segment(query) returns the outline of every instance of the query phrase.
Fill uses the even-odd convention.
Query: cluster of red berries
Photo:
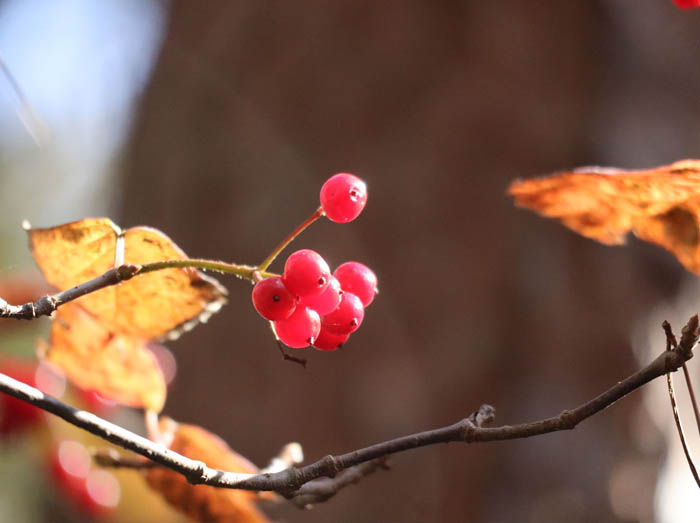
[[[253,290],[252,299],[254,307],[265,319],[270,320],[280,341],[292,348],[303,348],[311,345],[318,349],[328,351],[338,349],[360,325],[364,317],[364,310],[372,301],[377,291],[377,278],[371,269],[358,262],[348,262],[340,265],[332,275],[327,262],[317,252],[303,248],[291,254],[286,261],[282,276],[270,277],[257,282]],[[340,173],[331,177],[322,187],[320,195],[321,205],[325,215],[334,222],[344,223],[354,220],[366,205],[367,191],[365,183],[355,176],[347,173]]]
[[[358,262],[349,262],[341,264],[332,275],[326,261],[315,251],[305,249],[294,252],[287,260],[282,277],[271,277],[258,282],[253,289],[253,303],[257,311],[265,318],[273,322],[275,331],[280,340],[291,348],[303,348],[311,345],[322,350],[334,350],[340,347],[361,324],[364,317],[364,308],[370,304],[377,291],[377,280],[370,268]]]

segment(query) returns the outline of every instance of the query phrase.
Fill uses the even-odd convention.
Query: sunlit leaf
[[[72,383],[83,389],[97,392],[103,397],[127,406],[148,408],[157,412],[162,409],[166,396],[166,386],[164,377],[155,357],[146,347],[146,342],[140,338],[111,331],[77,303],[69,303],[59,308],[55,315],[48,344],[40,343],[39,356],[57,365]]]
[[[256,507],[254,502],[260,498],[257,493],[248,491],[225,489],[202,485],[192,485],[181,475],[164,467],[157,467],[146,470],[145,474],[146,480],[150,486],[162,494],[167,501],[195,521],[210,522],[252,523],[269,521]],[[229,448],[225,442],[215,435],[198,426],[183,424],[177,424],[174,429],[174,437],[169,449],[193,459],[202,461],[211,467],[231,472],[257,473],[258,469],[252,463]],[[164,424],[175,423],[165,417],[161,422],[161,428]]]
[[[554,218],[580,234],[609,245],[623,244],[627,233],[632,232],[641,239],[657,244],[672,252],[688,270],[700,275],[700,226],[700,160],[683,160],[669,165],[647,170],[632,171],[587,167],[542,178],[514,182],[509,189],[517,205],[531,209],[546,217]]]
[[[80,298],[78,302],[101,322],[115,332],[137,336],[149,340],[166,337],[175,339],[182,330],[188,330],[198,321],[204,321],[225,302],[226,290],[215,280],[192,268],[173,268],[142,275],[116,286],[111,286]],[[67,289],[97,277],[113,267],[124,263],[141,265],[159,261],[187,259],[186,255],[162,232],[146,227],[136,227],[123,231],[108,218],[89,218],[47,229],[32,229],[28,231],[31,250],[38,265],[49,283],[60,290]]]
[[[165,380],[154,356],[145,345],[159,338],[174,338],[218,310],[225,301],[226,290],[215,280],[192,268],[171,268],[137,276],[128,281],[91,293],[59,308],[55,315],[49,344],[41,347],[40,355],[57,365],[75,385],[122,404],[157,411],[162,409],[166,395]],[[36,261],[48,282],[59,290],[66,290],[95,278],[116,266],[127,264],[143,265],[154,262],[187,259],[186,255],[163,233],[147,227],[137,227],[123,231],[107,218],[89,218],[51,228],[28,230],[30,245]]]

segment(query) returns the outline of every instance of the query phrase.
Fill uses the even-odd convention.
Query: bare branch
[[[0,318],[5,318],[31,320],[41,316],[49,316],[60,306],[88,294],[128,280],[135,276],[172,268],[196,268],[201,270],[214,271],[234,275],[239,278],[253,281],[253,273],[257,272],[264,277],[276,276],[276,274],[264,271],[260,271],[254,267],[211,260],[187,258],[183,260],[168,260],[141,265],[133,264],[120,265],[89,281],[53,295],[43,296],[36,301],[20,305],[11,305],[0,297]]]
[[[122,265],[108,271],[92,280],[56,294],[44,296],[35,301],[20,305],[10,305],[0,297],[0,318],[6,318],[31,320],[41,316],[49,316],[60,306],[88,294],[130,279],[141,271],[141,265]]]
[[[205,484],[218,487],[260,491],[275,491],[290,499],[319,500],[329,483],[314,483],[324,487],[305,486],[320,478],[336,478],[343,471],[399,452],[439,443],[458,442],[471,443],[524,438],[574,428],[581,422],[613,404],[618,400],[656,378],[677,370],[692,357],[692,349],[698,340],[698,315],[692,317],[684,328],[680,343],[673,349],[665,351],[647,366],[616,384],[598,396],[571,410],[566,410],[557,416],[534,422],[496,427],[483,426],[493,421],[495,411],[490,405],[483,405],[479,410],[453,425],[397,438],[337,456],[327,456],[316,462],[302,467],[290,467],[280,471],[255,474],[234,473],[213,469],[202,462],[187,458],[149,440],[85,411],[79,410],[42,393],[38,390],[0,373],[0,390],[58,416],[68,422],[119,446],[134,452],[183,475],[192,484]],[[350,478],[357,478],[369,469],[364,467],[350,474]],[[330,485],[344,485],[352,481],[340,479]],[[312,494],[317,497],[304,497]]]
[[[316,504],[327,501],[338,493],[342,489],[350,485],[356,484],[364,477],[371,474],[380,469],[386,470],[390,469],[385,458],[380,458],[357,465],[343,471],[333,478],[316,479],[305,484],[295,491],[290,499],[298,507],[307,509]]]
[[[700,479],[692,458],[685,436],[675,397],[672,376],[670,372],[666,374],[667,382],[667,387],[675,423],[681,444],[691,473],[697,484],[700,488]],[[668,321],[664,321],[662,326],[666,334],[667,340],[666,350],[669,351],[678,347],[677,340]],[[683,363],[682,367],[686,378],[697,419],[697,412],[694,394],[685,363]]]
[[[699,477],[687,444],[681,420],[679,415],[674,392],[672,378],[671,374],[669,372],[666,376],[667,380],[667,386],[672,408],[673,415],[683,450],[692,475],[695,480],[699,488],[700,486],[700,477]]]
[[[160,466],[156,463],[141,457],[129,457],[121,455],[120,453],[113,449],[102,448],[93,450],[91,452],[92,457],[96,464],[102,467],[109,468],[121,468],[143,470]]]
[[[696,428],[700,434],[700,409],[697,402],[696,397],[689,372],[686,363],[682,367],[688,391],[690,397],[696,423]]]

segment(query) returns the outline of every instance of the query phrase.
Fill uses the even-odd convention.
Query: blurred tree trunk
[[[353,225],[318,224],[297,243],[321,251],[333,266],[351,258],[365,261],[379,273],[381,294],[367,313],[363,327],[340,353],[307,352],[311,364],[306,371],[282,361],[266,326],[250,306],[248,285],[229,279],[230,304],[209,323],[174,344],[180,368],[165,412],[184,421],[201,424],[220,434],[236,449],[261,463],[286,441],[300,440],[310,459],[460,419],[486,401],[496,406],[499,424],[550,416],[593,396],[637,367],[628,346],[631,327],[676,280],[665,259],[601,247],[512,207],[503,194],[510,180],[589,162],[604,58],[606,18],[595,2],[311,2],[299,3],[174,1],[162,54],[144,98],[127,155],[123,225],[146,224],[161,228],[190,254],[255,264],[297,223],[314,210],[321,181],[336,171],[356,172],[367,179],[371,194],[366,212]],[[492,445],[430,448],[392,459],[393,470],[368,479],[312,512],[276,511],[290,521],[613,521],[607,481],[620,458],[644,459],[630,437],[629,422],[636,399],[630,398],[570,433]],[[640,480],[653,489],[654,475]]]

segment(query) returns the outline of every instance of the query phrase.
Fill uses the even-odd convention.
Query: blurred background
[[[700,286],[667,252],[632,239],[625,248],[606,248],[512,205],[505,192],[510,180],[591,164],[643,169],[700,154],[700,12],[681,11],[669,0],[393,2],[208,2],[124,0],[0,0],[0,55],[22,92],[4,75],[0,85],[0,296],[33,299],[41,287],[20,223],[51,226],[89,216],[109,216],[122,226],[149,225],[163,230],[190,255],[254,264],[317,206],[319,187],[332,172],[353,172],[367,180],[370,197],[364,213],[352,224],[317,223],[294,244],[320,251],[333,267],[357,259],[374,268],[381,288],[360,329],[342,350],[328,354],[307,349],[308,369],[283,361],[266,325],[250,305],[250,286],[233,278],[219,278],[230,290],[229,304],[206,324],[169,345],[179,364],[164,413],[207,428],[261,466],[287,441],[302,442],[308,462],[401,435],[456,422],[487,402],[496,407],[498,424],[536,420],[586,401],[645,364],[665,347],[660,321],[666,318],[678,329],[697,308]],[[677,443],[663,380],[659,380],[571,431],[511,442],[427,447],[391,458],[392,470],[375,474],[308,512],[286,504],[268,508],[273,520],[292,522],[605,522],[695,522],[700,497]],[[66,503],[46,467],[46,435],[0,441],[0,521],[73,521],[95,517],[121,521],[170,521],[177,516],[145,492],[136,473],[120,473],[121,498],[115,511],[93,516]],[[1,354],[29,358],[50,324],[45,320],[28,325],[0,323]],[[117,411],[112,418],[140,430],[135,413]]]

